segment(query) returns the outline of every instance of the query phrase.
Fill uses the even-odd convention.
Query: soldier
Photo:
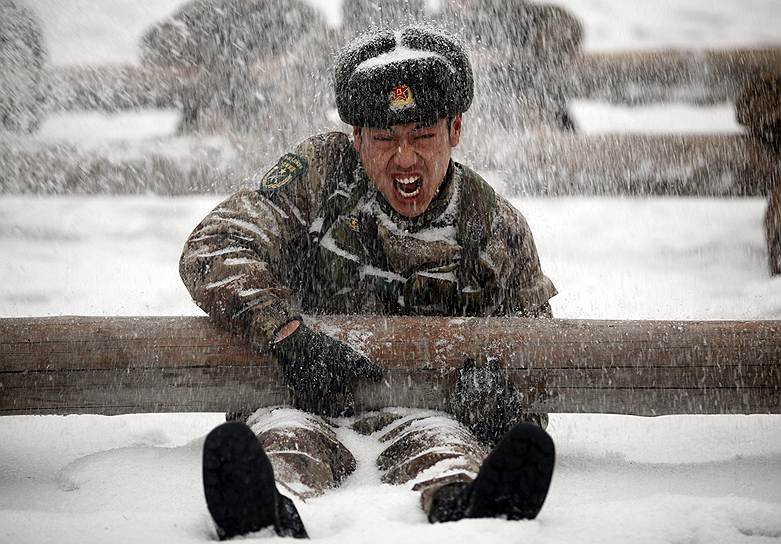
[[[37,130],[44,112],[45,97],[43,93],[45,75],[44,68],[46,53],[43,41],[41,24],[31,11],[21,3],[14,0],[0,0],[0,129],[20,133],[30,133]]]
[[[469,58],[455,38],[438,29],[412,25],[395,32],[380,29],[355,39],[338,55],[333,76],[339,117],[353,127],[352,136],[335,132],[306,139],[245,188],[218,205],[194,230],[185,246],[179,267],[182,277],[194,299],[215,321],[238,334],[258,350],[271,350],[278,360],[297,407],[259,410],[244,424],[232,421],[217,428],[205,439],[203,473],[207,503],[221,539],[273,526],[279,535],[307,536],[292,500],[277,491],[276,485],[301,498],[316,495],[339,482],[355,468],[355,460],[322,416],[351,414],[350,385],[357,379],[381,380],[382,370],[350,346],[309,328],[302,313],[363,313],[386,315],[518,316],[553,317],[548,300],[557,292],[542,270],[526,219],[474,172],[450,158],[462,132],[462,116],[473,99],[473,79]],[[543,428],[522,421],[546,422],[544,416],[524,413],[524,399],[492,361],[479,365],[467,361],[449,405],[457,420],[438,412],[390,410],[365,415],[352,426],[358,432],[373,434],[388,446],[377,459],[385,482],[404,483],[421,492],[422,505],[432,523],[471,517],[535,518],[545,500],[554,464],[554,444]],[[486,447],[497,444],[488,457]]]
[[[781,69],[774,69],[754,79],[736,101],[736,115],[739,122],[748,128],[750,134],[759,141],[778,162],[781,157]],[[771,275],[781,275],[781,183],[777,175],[775,180],[768,180],[769,200],[764,222],[768,255],[768,262]]]
[[[520,0],[451,0],[446,6],[442,17],[451,25],[466,36],[472,48],[483,57],[477,65],[476,81],[480,82],[483,92],[478,94],[481,117],[490,119],[491,123],[511,131],[557,130],[574,131],[576,127],[568,111],[565,83],[573,63],[580,50],[583,34],[582,27],[577,19],[561,7]]]
[[[298,102],[302,87],[309,84],[308,71],[322,59],[324,67],[329,63],[323,41],[331,36],[317,10],[299,0],[191,0],[183,5],[170,17],[148,29],[141,41],[141,57],[144,64],[165,68],[177,67],[193,72],[193,80],[180,91],[183,110],[180,132],[231,130],[235,132],[252,133],[265,128],[261,120],[273,115],[277,120],[276,133],[291,121],[283,115],[293,109],[304,109],[311,117],[319,113],[317,101]]]

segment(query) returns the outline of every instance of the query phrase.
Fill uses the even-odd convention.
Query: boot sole
[[[506,516],[510,520],[527,519],[534,519],[541,509],[546,498],[552,477],[555,461],[555,448],[551,437],[539,426],[524,423],[515,426],[505,435],[484,462],[477,477],[472,484],[468,510],[465,517],[473,518]]]
[[[244,423],[230,422],[218,426],[207,435],[204,445],[202,466],[204,491],[208,509],[218,528],[218,534],[221,540],[275,526],[277,495],[272,466],[254,433]]]

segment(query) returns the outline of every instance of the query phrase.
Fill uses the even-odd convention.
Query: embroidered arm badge
[[[259,189],[262,191],[275,191],[287,185],[293,181],[305,175],[308,170],[308,162],[304,157],[291,153],[285,153],[273,167],[266,172],[260,181],[260,185]]]

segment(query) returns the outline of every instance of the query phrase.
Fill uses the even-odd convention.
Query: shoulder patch
[[[306,175],[309,166],[307,160],[302,156],[291,153],[285,153],[273,167],[266,172],[260,181],[259,191],[275,191],[287,185],[297,179]]]

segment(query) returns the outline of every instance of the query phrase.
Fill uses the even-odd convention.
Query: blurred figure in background
[[[34,132],[38,127],[44,110],[44,97],[43,93],[45,52],[42,36],[42,28],[37,18],[19,2],[8,0],[0,0],[0,130],[25,133]]]
[[[333,101],[330,84],[322,78],[339,43],[376,26],[396,27],[429,20],[444,25],[469,44],[475,61],[476,101],[482,114],[474,119],[475,130],[471,131],[478,143],[484,128],[499,126],[511,135],[536,130],[574,130],[574,124],[568,113],[564,85],[569,65],[578,52],[583,33],[578,22],[562,8],[519,0],[505,1],[449,0],[438,4],[419,0],[343,0],[341,30],[328,27],[318,12],[301,0],[192,0],[169,18],[149,29],[142,39],[142,62],[148,65],[189,69],[195,82],[180,89],[183,111],[182,132],[224,130],[248,133],[263,131],[271,118],[284,145],[328,124],[327,113]]]
[[[570,63],[579,52],[583,32],[580,24],[571,14],[557,6],[532,3],[525,0],[451,0],[446,6],[442,18],[451,29],[470,43],[475,60],[476,84],[476,103],[480,108],[482,117],[498,122],[502,127],[512,131],[525,131],[544,129],[573,131],[575,126],[568,112],[565,91],[565,80]]]
[[[774,158],[778,166],[775,179],[767,181],[769,196],[769,202],[764,221],[770,272],[773,276],[781,274],[781,69],[776,69],[758,77],[750,83],[736,102],[736,110],[737,120],[747,128],[750,135],[757,139],[769,152]]]
[[[328,29],[318,11],[299,0],[194,0],[184,5],[170,17],[149,29],[142,38],[141,50],[142,64],[163,67],[178,67],[194,78],[194,82],[181,88],[183,116],[180,128],[182,132],[223,130],[244,133],[264,132],[271,123],[275,128],[271,135],[282,134],[293,139],[302,118],[310,122],[319,118],[324,122],[330,95],[317,91],[329,85],[317,85],[310,76],[329,63],[336,41],[333,31]],[[288,145],[287,140],[276,145]]]

